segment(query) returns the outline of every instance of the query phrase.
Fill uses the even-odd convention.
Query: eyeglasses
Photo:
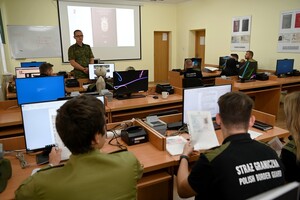
[[[83,37],[83,35],[76,35],[78,36],[74,36],[78,38],[79,37]]]

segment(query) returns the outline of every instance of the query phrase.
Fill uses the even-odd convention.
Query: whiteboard
[[[8,25],[8,35],[10,48],[12,57],[16,59],[21,58],[40,58],[47,57],[45,58],[54,57],[61,57],[61,53],[59,31],[58,26],[28,26],[12,25]]]

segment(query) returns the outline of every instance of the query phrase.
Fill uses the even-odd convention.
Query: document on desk
[[[209,149],[216,146],[219,146],[219,144],[214,128],[210,112],[208,111],[189,111],[187,112],[188,122],[188,127],[189,133],[191,137],[191,141],[194,146],[195,151],[196,150],[205,149]]]
[[[186,139],[181,136],[170,136],[166,138],[166,149],[170,154],[171,155],[179,155],[183,153],[183,149],[185,144],[187,141]]]

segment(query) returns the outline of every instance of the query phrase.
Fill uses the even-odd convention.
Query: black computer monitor
[[[192,64],[193,68],[197,68],[201,69],[201,65],[202,59],[200,58],[185,58],[184,62],[184,64],[186,60],[192,60]]]
[[[39,76],[40,74],[40,72],[39,67],[17,67],[16,66],[15,71],[16,78],[26,78],[30,77]]]
[[[277,61],[276,68],[276,72],[275,72],[277,76],[282,77],[288,75],[292,75],[294,67],[294,59],[280,59],[278,60]]]
[[[48,145],[53,145],[61,142],[56,130],[55,123],[56,116],[57,114],[57,110],[68,100],[57,100],[53,101],[23,104],[20,106],[22,115],[23,122],[26,151],[35,151],[42,150]],[[104,96],[98,96],[97,98],[104,103],[105,99]]]
[[[228,60],[232,57],[228,56],[222,56],[220,57],[219,58],[219,68],[221,68],[221,69],[225,67],[226,65],[227,60]]]
[[[216,85],[214,86],[207,87],[187,88],[183,89],[183,123],[188,123],[187,116],[187,111],[210,111],[212,119],[213,118],[215,118],[216,114],[219,113],[219,107],[217,103],[219,98],[219,97],[228,92],[231,92],[231,85]]]
[[[255,79],[255,77],[257,70],[257,62],[253,62],[247,61],[246,63],[239,68],[239,78],[241,81],[241,82],[249,80]]]
[[[17,99],[19,105],[27,103],[38,102],[54,100],[65,97],[65,91],[64,76],[47,76],[43,77],[23,78],[17,78],[15,81],[16,85],[16,89]]]
[[[96,69],[100,67],[105,67],[106,69],[106,78],[113,78],[113,73],[115,69],[115,65],[113,64],[89,64],[89,78],[90,80],[94,80],[98,78],[96,74]]]
[[[41,65],[42,64],[47,62],[42,61],[44,62],[36,62],[32,61],[34,62],[21,62],[21,67],[40,67]]]
[[[141,97],[146,97],[143,95],[138,94],[132,95],[132,93],[137,93],[141,91],[147,91],[148,89],[148,70],[130,70],[128,71],[114,71],[113,76],[113,80],[114,96],[118,99],[136,98]]]

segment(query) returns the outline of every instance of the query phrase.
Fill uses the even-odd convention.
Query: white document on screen
[[[209,149],[216,146],[219,146],[219,144],[214,128],[211,115],[210,112],[206,111],[189,111],[187,112],[188,120],[188,128],[191,139],[191,141],[193,145],[195,150],[200,150]]]

